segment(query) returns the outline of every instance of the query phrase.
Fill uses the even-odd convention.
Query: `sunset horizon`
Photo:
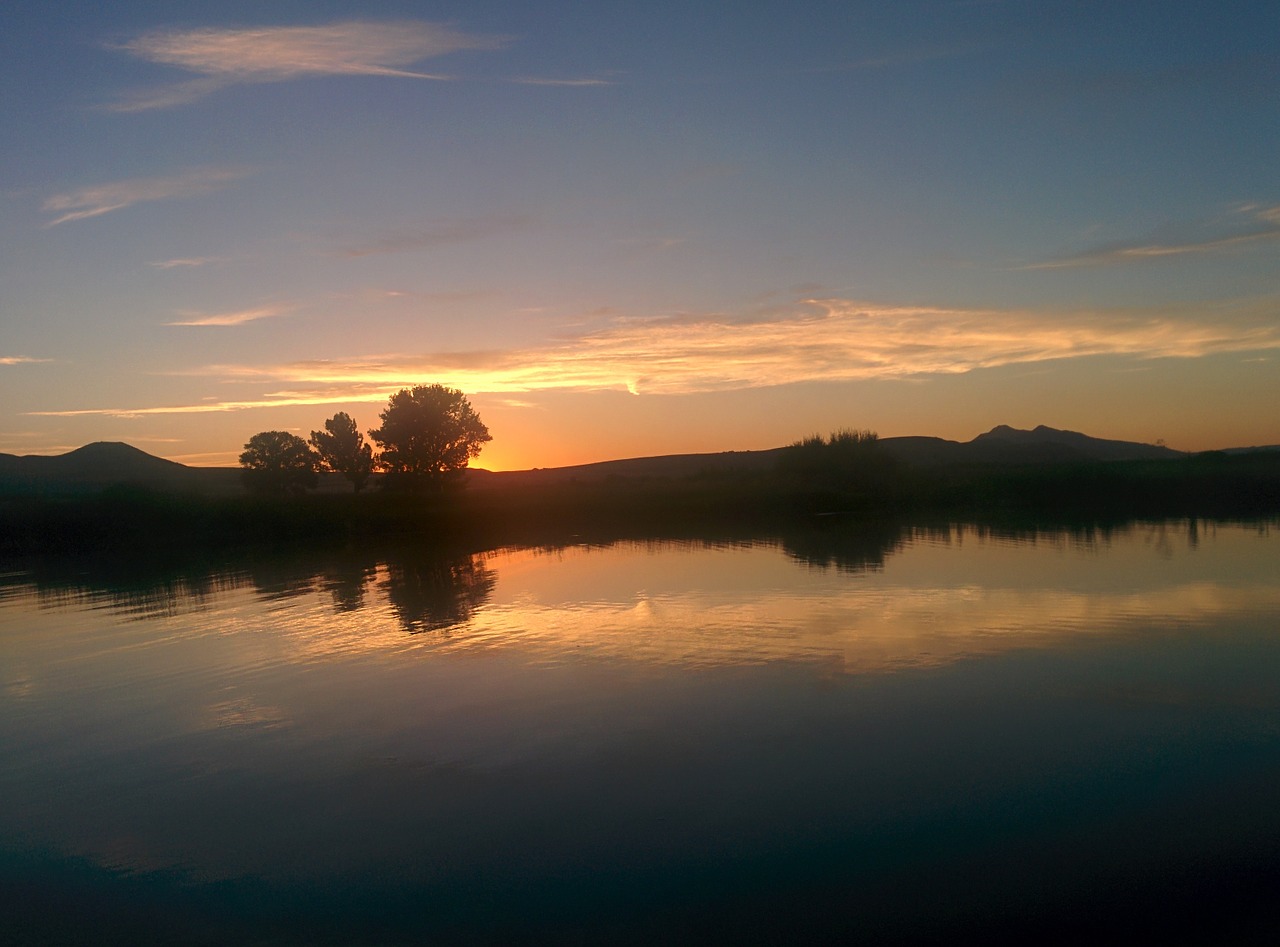
[[[671,6],[555,13],[501,3],[384,5],[376,15],[337,1],[304,18],[245,6],[125,3],[68,17],[22,4],[2,12],[8,144],[1,152],[0,453],[54,455],[94,441],[121,441],[184,464],[231,465],[252,434],[276,429],[306,436],[339,410],[369,430],[392,392],[435,382],[464,391],[494,435],[477,464],[502,471],[679,453],[766,449],[845,427],[966,441],[998,424],[1051,427],[1195,452],[1280,442],[1280,371],[1280,196],[1273,175],[1276,10],[1269,4],[1138,6],[995,3],[813,4],[802,17],[766,7],[747,15]]]
[[[814,430],[800,434],[787,441],[762,447],[740,448],[695,449],[647,454],[632,454],[571,461],[564,463],[533,463],[516,466],[499,466],[485,458],[495,452],[487,444],[483,449],[482,455],[468,464],[469,468],[495,472],[518,472],[605,464],[667,457],[769,452],[792,446],[806,438],[831,436],[853,428],[846,426],[827,431]],[[965,444],[1008,429],[1014,434],[1033,435],[1042,432],[1051,439],[1055,435],[1082,435],[1089,440],[1159,447],[1190,456],[1200,453],[1222,450],[1277,450],[1280,444],[1233,444],[1218,448],[1190,450],[1166,443],[1161,439],[1150,440],[1099,436],[1086,431],[1076,431],[1043,425],[1021,428],[1001,423],[992,426],[969,437],[948,438],[930,434],[881,435],[875,431],[870,432],[880,439],[891,443],[896,439],[934,439],[952,443]],[[244,445],[232,451],[191,456],[169,455],[161,450],[147,450],[125,441],[98,440],[64,449],[34,452],[18,456],[41,457],[56,457],[98,445],[121,444],[157,458],[192,467],[238,468]],[[299,429],[289,432],[305,439],[309,432]]]

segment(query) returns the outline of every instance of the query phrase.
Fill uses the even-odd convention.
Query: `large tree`
[[[389,484],[414,488],[434,487],[438,489],[459,476],[471,459],[479,455],[483,444],[492,439],[488,430],[461,391],[436,384],[401,390],[390,397],[387,408],[380,414],[383,426],[368,433],[382,449],[380,464],[387,472]]]
[[[374,466],[373,448],[366,443],[353,418],[344,412],[339,412],[325,422],[325,431],[311,431],[310,442],[318,454],[323,468],[341,474],[352,483],[355,492],[359,492],[368,480]]]
[[[245,484],[253,491],[267,494],[300,493],[316,485],[319,458],[302,438],[284,431],[263,431],[251,437],[239,459]]]

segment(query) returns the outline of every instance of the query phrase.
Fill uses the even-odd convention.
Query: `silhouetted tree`
[[[390,397],[388,406],[380,415],[383,426],[368,433],[382,449],[380,464],[387,472],[389,484],[416,488],[430,485],[439,489],[449,480],[460,476],[471,458],[478,456],[484,443],[492,439],[487,429],[461,391],[436,384],[401,390]]]
[[[325,422],[326,431],[311,431],[310,443],[318,454],[323,468],[341,474],[353,484],[354,492],[359,492],[368,480],[375,463],[371,446],[366,444],[352,417],[344,412],[339,412]]]
[[[239,458],[244,482],[249,489],[263,494],[300,493],[316,485],[319,458],[302,438],[284,431],[265,431],[254,435],[248,442]]]

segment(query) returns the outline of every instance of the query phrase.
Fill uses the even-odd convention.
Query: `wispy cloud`
[[[266,306],[251,309],[213,314],[208,314],[185,310],[179,311],[180,320],[164,323],[165,326],[190,327],[221,327],[236,326],[263,319],[280,316],[292,311],[292,307],[284,306]]]
[[[43,211],[58,215],[46,223],[47,228],[67,222],[95,217],[142,203],[196,196],[211,192],[251,173],[248,169],[207,167],[193,169],[175,176],[131,179],[90,186],[50,197],[43,203]]]
[[[447,221],[420,228],[412,228],[393,232],[369,241],[345,246],[339,251],[343,256],[360,257],[377,254],[414,251],[466,242],[526,229],[532,224],[532,218],[519,215],[510,215]]]
[[[552,78],[520,77],[513,80],[516,84],[543,86],[586,87],[610,85],[615,84],[610,80],[595,78],[566,78],[560,79]]]
[[[177,258],[159,261],[149,261],[148,265],[156,268],[163,269],[198,267],[215,263],[222,262],[222,257],[190,257],[188,258]]]
[[[553,390],[625,390],[637,394],[683,394],[776,386],[804,382],[839,382],[951,375],[986,368],[1084,357],[1181,358],[1280,349],[1280,300],[1267,300],[1247,306],[1206,307],[1198,316],[1127,310],[1048,312],[882,305],[837,298],[807,300],[787,313],[746,323],[713,317],[623,321],[610,328],[541,347],[414,356],[371,356],[339,361],[313,360],[274,365],[214,365],[197,373],[257,390],[253,396],[188,405],[119,409],[87,409],[44,413],[118,415],[205,413],[271,407],[384,401],[394,391],[429,378],[471,392],[510,395]]]
[[[1250,204],[1240,207],[1223,219],[1167,228],[1139,239],[1106,243],[1074,253],[1026,265],[1021,269],[1058,269],[1092,266],[1106,266],[1140,262],[1163,258],[1220,252],[1241,246],[1280,239],[1280,206],[1268,207]]]
[[[310,395],[291,395],[287,393],[273,393],[258,399],[211,401],[188,405],[156,406],[133,408],[94,408],[27,412],[28,416],[57,417],[103,416],[123,419],[168,415],[213,414],[255,409],[297,406],[311,406],[357,402],[382,402],[402,386],[380,389],[376,392],[365,391],[353,397],[339,392],[320,392]]]
[[[14,366],[24,364],[43,363],[51,361],[50,359],[21,356],[0,356],[0,366]]]
[[[150,32],[115,47],[142,59],[186,70],[200,78],[156,89],[141,91],[108,107],[117,111],[139,111],[186,104],[227,86],[333,75],[406,77],[420,79],[447,79],[447,76],[407,69],[411,64],[457,51],[499,49],[509,41],[502,37],[463,33],[443,25],[421,21],[347,21],[318,26],[286,26],[231,29],[162,30]]]

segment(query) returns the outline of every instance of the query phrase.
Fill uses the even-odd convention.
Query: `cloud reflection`
[[[246,666],[353,659],[360,655],[505,653],[520,663],[540,664],[582,660],[695,669],[799,662],[846,674],[944,665],[975,655],[1060,645],[1089,636],[1119,634],[1138,629],[1220,625],[1280,613],[1280,586],[1271,580],[1256,531],[1217,525],[1208,546],[1201,530],[1156,524],[1103,533],[990,536],[963,529],[885,531],[856,540],[765,542],[747,544],[631,543],[453,554],[426,548],[379,555],[349,552],[333,559],[261,561],[248,572],[176,578],[163,568],[152,586],[135,576],[121,589],[108,571],[103,584],[85,588],[85,573],[36,577],[38,605],[83,610],[88,622],[102,604],[132,621],[170,621],[181,639],[222,642]],[[0,585],[11,607],[21,604],[24,580]]]
[[[1048,589],[1022,590],[971,585],[925,588],[884,587],[851,589],[817,596],[776,590],[734,601],[707,592],[639,593],[632,600],[607,603],[583,602],[571,608],[527,602],[504,606],[491,605],[473,619],[467,634],[440,645],[450,651],[497,647],[562,655],[570,653],[595,659],[696,668],[750,666],[784,662],[817,663],[849,674],[945,665],[969,656],[1051,644],[1082,635],[1113,633],[1137,623],[1171,626],[1214,622],[1254,611],[1280,611],[1280,588],[1240,589],[1206,581],[1158,590],[1107,594]]]

